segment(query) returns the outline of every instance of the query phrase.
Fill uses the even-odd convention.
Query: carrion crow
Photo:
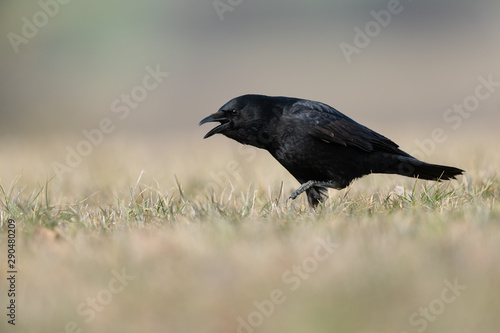
[[[301,186],[289,196],[292,200],[305,191],[307,195],[310,206],[315,207],[327,198],[327,188],[343,189],[355,179],[371,173],[396,174],[428,180],[436,181],[453,179],[465,171],[452,167],[425,163],[400,150],[398,145],[389,139],[360,124],[333,108],[323,103],[304,99],[258,95],[244,95],[231,100],[221,107],[219,111],[203,119],[199,125],[211,122],[221,123],[208,132],[204,138],[220,133],[243,144],[250,145],[267,150],[278,161],[300,182]]]

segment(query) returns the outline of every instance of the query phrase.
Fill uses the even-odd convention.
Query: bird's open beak
[[[221,124],[217,126],[208,132],[204,137],[204,139],[208,138],[217,133],[220,133],[226,129],[230,127],[230,119],[222,112],[217,112],[207,117],[200,121],[199,126],[209,122],[220,122]]]

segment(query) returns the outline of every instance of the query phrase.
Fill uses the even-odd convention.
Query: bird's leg
[[[303,184],[289,196],[289,199],[294,199],[301,194],[312,187],[319,186],[327,187],[332,188],[338,188],[337,184],[333,182],[323,181],[318,181],[310,180]]]

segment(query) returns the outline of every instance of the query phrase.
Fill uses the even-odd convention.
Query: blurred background
[[[500,91],[498,86],[480,89],[481,101],[475,95],[482,80],[500,81],[500,0],[400,0],[336,0],[197,0],[106,0],[33,0],[29,1],[0,1],[0,221],[6,221],[13,213],[20,224],[20,263],[18,332],[62,332],[69,321],[76,320],[85,332],[169,331],[174,332],[236,332],[237,318],[253,312],[253,302],[267,299],[272,288],[283,288],[282,273],[311,255],[318,239],[331,235],[343,245],[298,292],[287,294],[291,301],[281,306],[259,332],[331,332],[334,326],[340,332],[417,332],[408,322],[410,315],[441,295],[444,280],[456,278],[470,288],[431,325],[428,332],[498,332],[499,257],[498,202]],[[332,210],[316,216],[292,207],[289,211],[265,207],[295,190],[298,184],[268,153],[240,149],[240,145],[219,135],[204,141],[202,137],[212,126],[197,127],[198,122],[233,97],[249,93],[291,96],[322,101],[397,142],[406,151],[431,162],[466,168],[467,176],[448,185],[464,195],[456,208],[454,199],[438,199],[436,206],[423,203],[384,209],[395,186],[416,187],[414,179],[384,175],[365,177],[346,191],[332,191]],[[89,325],[75,312],[80,302],[94,296],[109,284],[112,269],[121,271],[122,267],[138,278]],[[149,218],[150,204],[159,207],[165,197],[175,203],[158,218]],[[462,115],[450,109],[465,102],[478,104]],[[245,199],[257,194],[257,204],[247,217]],[[226,211],[222,204],[232,196],[235,204]],[[431,133],[441,127],[438,143]],[[62,170],[62,177],[54,177],[57,168]],[[304,197],[294,202],[305,207]]]
[[[214,112],[229,99],[245,93],[292,96],[322,101],[402,144],[407,151],[417,148],[413,140],[428,138],[435,127],[442,127],[450,138],[482,138],[497,131],[500,118],[500,92],[493,93],[455,129],[443,119],[445,111],[474,93],[480,75],[500,82],[500,2],[493,0],[437,0],[401,1],[385,26],[376,22],[373,12],[388,11],[388,1],[308,1],[211,1],[96,1],[70,1],[64,4],[51,0],[1,2],[0,9],[0,135],[3,150],[23,140],[53,149],[55,155],[46,161],[64,160],[67,145],[74,147],[86,137],[81,132],[99,128],[102,119],[110,119],[112,130],[104,134],[104,141],[121,140],[181,143],[187,140],[206,145],[201,139],[210,126],[199,128],[197,124],[202,117]],[[141,88],[149,69],[168,73],[155,88],[149,91]],[[141,102],[127,106],[121,96],[134,92]],[[357,46],[362,45],[347,58],[341,45]],[[369,41],[357,36],[356,27],[363,31],[369,26]],[[222,137],[211,139],[216,144],[224,142]],[[410,139],[400,138],[405,133]],[[52,168],[48,165],[48,177]]]

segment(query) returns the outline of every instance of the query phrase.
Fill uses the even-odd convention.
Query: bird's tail
[[[447,166],[425,163],[411,156],[393,156],[393,162],[383,171],[380,173],[386,173],[397,174],[409,177],[417,177],[421,179],[437,181],[455,179],[459,175],[463,174],[464,170],[458,168]]]

